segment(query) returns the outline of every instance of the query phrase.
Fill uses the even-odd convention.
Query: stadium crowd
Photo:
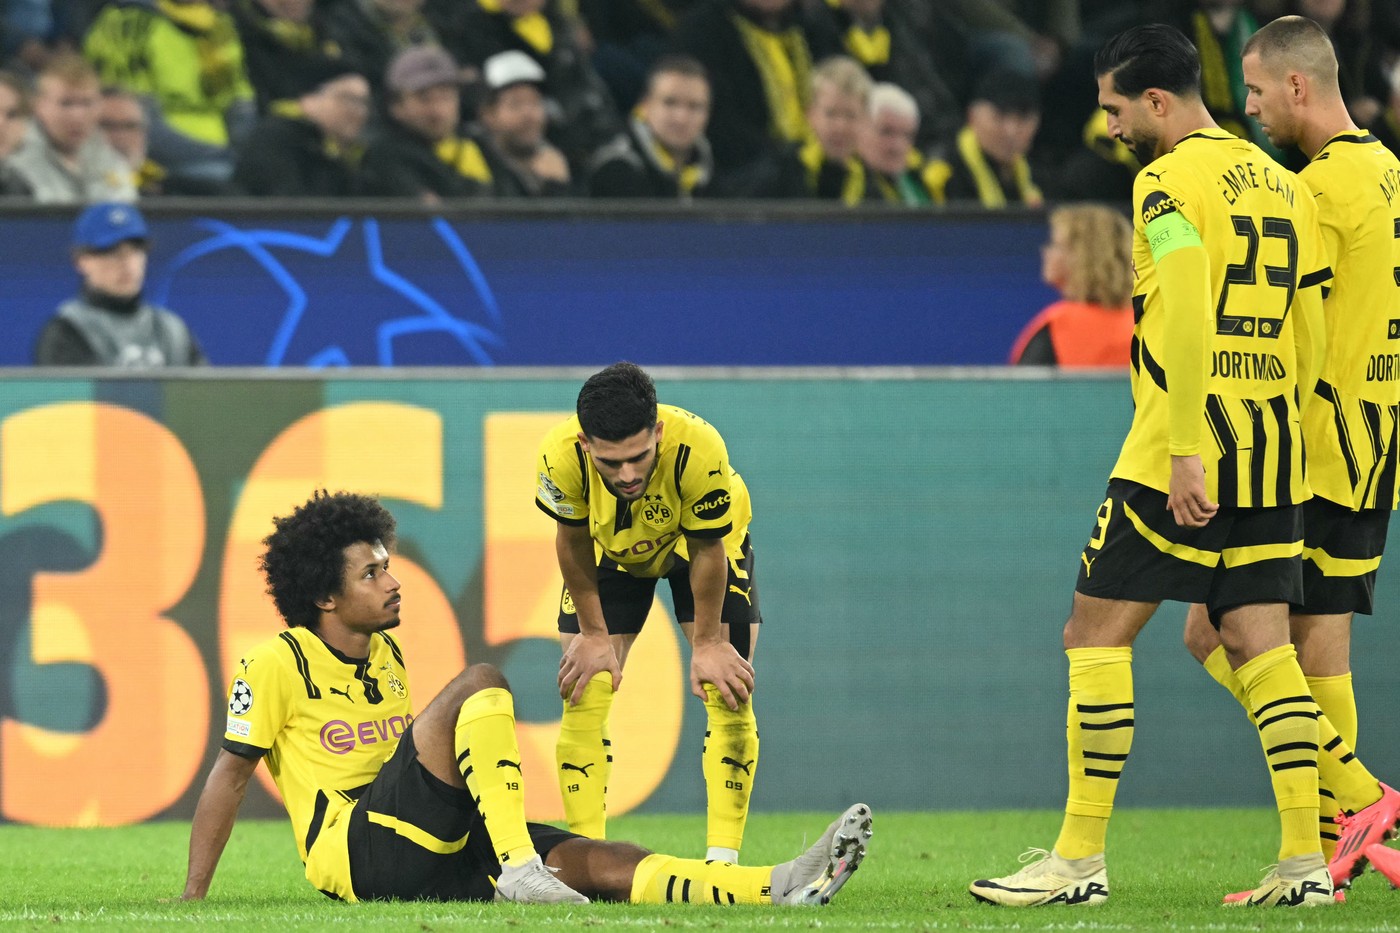
[[[1128,200],[1137,163],[1110,136],[1096,103],[1092,51],[1117,30],[1151,19],[1178,25],[1201,50],[1205,101],[1217,122],[1299,168],[1297,153],[1278,153],[1245,114],[1239,47],[1262,23],[1296,12],[1323,24],[1339,51],[1343,95],[1355,119],[1393,149],[1400,147],[1400,6],[1380,0],[1037,0],[335,0],[3,0],[0,24],[0,195],[51,204],[186,195],[405,197],[429,204],[471,197],[822,198],[846,203],[1040,205],[1047,201]]]

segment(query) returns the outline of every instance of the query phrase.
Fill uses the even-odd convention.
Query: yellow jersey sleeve
[[[240,661],[229,689],[226,726],[223,748],[247,758],[260,757],[272,748],[277,738],[293,717],[293,700],[290,679],[295,673],[290,671],[279,654],[277,639],[264,643]]]
[[[541,443],[537,460],[536,504],[544,512],[563,524],[580,526],[588,524],[590,473],[587,457],[578,439],[580,428],[577,416],[573,416],[550,431]]]

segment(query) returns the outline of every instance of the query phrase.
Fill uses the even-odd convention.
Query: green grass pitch
[[[0,826],[0,929],[58,930],[84,928],[143,930],[219,928],[232,931],[365,929],[375,931],[628,929],[923,930],[1323,930],[1400,931],[1400,893],[1372,871],[1357,881],[1343,906],[1303,911],[1221,908],[1220,895],[1256,882],[1272,857],[1278,827],[1274,815],[1264,810],[1122,810],[1114,816],[1109,853],[1111,899],[1102,907],[1011,910],[974,903],[965,889],[973,878],[1010,872],[1026,846],[1051,844],[1060,816],[1049,811],[973,813],[881,813],[877,808],[871,851],[864,865],[830,906],[817,910],[748,907],[595,905],[571,909],[482,904],[339,904],[318,894],[303,880],[286,821],[247,821],[237,826],[206,903],[173,902],[183,882],[188,824],[162,823],[104,830],[57,830],[18,826]],[[783,860],[797,854],[836,814],[759,814],[750,819],[744,858],[751,864]],[[703,834],[702,816],[647,815],[610,820],[611,835],[677,854],[697,854]]]

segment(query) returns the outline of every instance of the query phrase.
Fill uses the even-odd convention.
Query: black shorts
[[[1303,556],[1304,596],[1301,604],[1294,604],[1293,611],[1307,614],[1372,613],[1376,574],[1383,554],[1391,511],[1387,509],[1365,509],[1357,511],[1317,496],[1304,504],[1304,547]]]
[[[1091,537],[1082,554],[1076,591],[1088,596],[1153,603],[1169,600],[1205,604],[1218,627],[1220,613],[1238,606],[1263,603],[1298,603],[1302,597],[1303,510],[1299,506],[1264,508],[1222,507],[1204,528],[1180,528],[1166,507],[1167,494],[1131,481],[1112,478]]]
[[[468,790],[443,783],[418,762],[411,725],[402,737],[395,752],[354,806],[347,835],[352,888],[359,900],[386,899],[452,901],[494,899],[493,879],[501,872],[482,815]],[[527,824],[536,851],[543,859],[554,846],[577,835],[545,824]]]
[[[635,577],[622,570],[611,559],[603,558],[599,565],[597,577],[600,600],[609,634],[638,634],[652,608],[658,578]],[[721,611],[721,622],[729,625],[729,641],[742,657],[749,658],[751,651],[750,626],[762,623],[755,572],[755,561],[750,537],[746,535],[741,545],[742,558],[737,563],[729,559],[726,592]],[[676,555],[673,566],[665,576],[670,588],[676,622],[683,623],[694,622],[694,599],[690,585],[688,561]],[[558,629],[562,633],[578,634],[579,630],[577,615],[565,587],[561,594]]]

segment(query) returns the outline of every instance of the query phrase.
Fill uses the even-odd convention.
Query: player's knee
[[[1220,644],[1220,639],[1210,622],[1204,606],[1193,606],[1188,612],[1187,619],[1183,634],[1183,641],[1187,649],[1199,663],[1204,663]]]
[[[471,664],[451,682],[448,687],[460,700],[464,700],[471,695],[480,691],[494,688],[510,690],[508,682],[502,673],[493,665],[485,663]]]

